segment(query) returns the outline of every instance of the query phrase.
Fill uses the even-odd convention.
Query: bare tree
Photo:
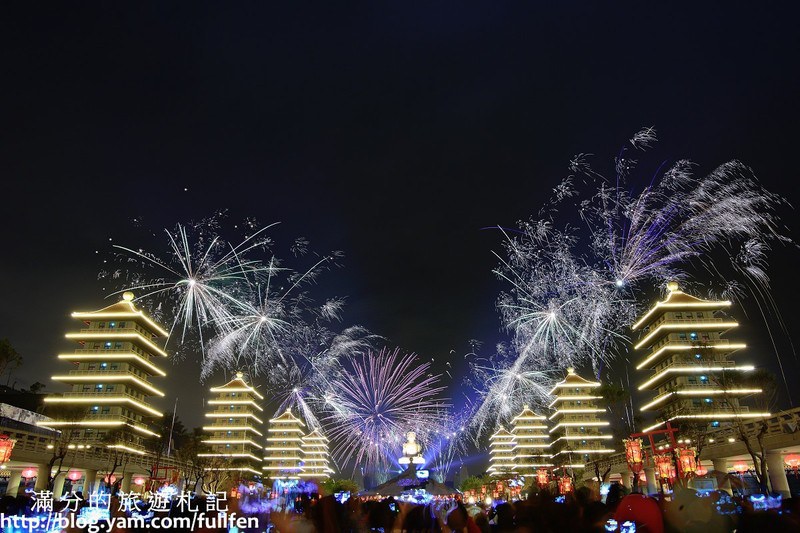
[[[85,418],[87,411],[86,407],[59,403],[57,404],[51,404],[47,406],[46,414],[51,418],[68,423],[62,431],[55,431],[48,447],[51,451],[51,455],[48,461],[48,486],[49,490],[53,490],[56,477],[63,472],[64,462],[68,454],[74,447],[74,442],[79,431],[72,429],[72,424]],[[52,472],[55,467],[55,473]]]

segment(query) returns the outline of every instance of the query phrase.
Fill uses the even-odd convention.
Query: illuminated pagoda
[[[597,401],[602,398],[594,392],[602,385],[598,382],[586,380],[575,373],[574,368],[568,368],[567,376],[550,391],[550,396],[555,395],[555,399],[549,406],[555,410],[549,418],[553,424],[549,431],[551,435],[555,461],[561,465],[576,468],[583,468],[586,462],[596,459],[601,455],[615,452],[608,443],[613,437],[603,432],[611,423],[601,417],[607,410],[597,406]]]
[[[77,332],[66,334],[66,338],[77,342],[80,346],[74,353],[57,355],[59,359],[71,362],[75,367],[66,374],[51,376],[54,380],[72,388],[61,396],[52,395],[44,399],[47,404],[65,404],[69,406],[86,406],[86,414],[81,418],[60,419],[58,414],[42,425],[60,429],[73,428],[75,443],[102,443],[111,448],[117,448],[143,455],[143,439],[158,435],[150,430],[150,420],[164,416],[147,402],[150,396],[164,397],[164,393],[150,383],[153,376],[166,376],[156,363],[157,358],[166,358],[167,354],[156,342],[157,337],[166,338],[169,334],[133,304],[134,294],[125,291],[121,301],[98,311],[72,313],[72,317],[83,322],[84,328]]]
[[[737,373],[753,371],[753,365],[738,365],[728,357],[747,345],[723,338],[728,331],[739,326],[736,321],[721,315],[732,306],[730,301],[705,300],[683,293],[676,282],[669,282],[667,298],[656,303],[631,327],[642,334],[633,349],[643,352],[643,357],[636,370],[649,370],[649,375],[637,389],[654,391],[654,397],[642,407],[642,411],[658,413],[659,422],[646,430],[655,429],[667,421],[705,421],[714,426],[727,419],[769,416],[769,413],[751,412],[747,406],[740,405],[740,398],[763,392],[759,389],[738,387],[732,384]]]
[[[526,404],[521,413],[512,420],[513,427],[512,432],[515,443],[513,450],[514,454],[515,473],[522,476],[534,475],[539,468],[552,466],[550,450],[551,443],[545,416],[539,415],[532,411]]]
[[[490,438],[490,450],[489,467],[486,472],[494,477],[506,478],[514,476],[515,461],[514,452],[514,448],[515,444],[514,435],[501,426]]]
[[[210,446],[210,452],[198,455],[213,458],[210,470],[238,471],[242,473],[261,474],[260,466],[261,462],[260,451],[263,447],[256,442],[264,435],[255,426],[264,424],[257,414],[263,410],[259,403],[264,398],[244,380],[243,374],[239,371],[233,379],[224,385],[211,388],[211,392],[216,393],[216,398],[206,402],[215,409],[205,415],[212,420],[211,425],[202,427],[204,431],[211,437],[203,442]]]
[[[291,413],[288,407],[285,412],[279,416],[270,420],[267,439],[267,445],[264,449],[264,460],[265,464],[262,469],[270,479],[287,480],[299,480],[302,469],[303,455],[302,444],[305,424]]]
[[[329,477],[333,470],[329,467],[328,450],[328,439],[323,435],[319,429],[315,429],[303,437],[301,445],[303,456],[303,460],[302,471],[298,474],[302,478],[309,478],[316,479]]]

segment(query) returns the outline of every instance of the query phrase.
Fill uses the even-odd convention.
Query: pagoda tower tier
[[[263,458],[265,465],[261,468],[270,479],[293,480],[300,479],[300,475],[304,458],[302,445],[305,425],[300,419],[294,416],[288,407],[285,412],[269,421],[268,435],[266,439],[267,443],[264,449],[265,454]]]
[[[515,444],[514,435],[501,426],[490,438],[490,465],[486,472],[492,476],[504,478],[513,476],[515,467],[514,454],[514,448]]]
[[[311,478],[315,479],[328,478],[333,472],[329,465],[329,460],[328,439],[323,435],[319,429],[315,429],[302,438],[301,446],[303,457],[302,471],[298,474],[302,478]]]
[[[206,402],[215,408],[205,416],[211,420],[210,425],[204,426],[202,430],[210,436],[203,442],[210,447],[210,452],[198,454],[199,456],[211,458],[212,465],[207,470],[239,471],[243,473],[261,474],[261,453],[262,447],[258,442],[264,435],[258,428],[262,423],[257,414],[263,410],[260,404],[264,397],[245,381],[243,374],[239,371],[232,380],[222,386],[210,388],[211,392],[216,394],[215,399]]]
[[[570,466],[574,468],[583,468],[586,462],[596,459],[600,456],[615,452],[610,444],[613,436],[605,433],[610,424],[604,417],[608,410],[598,407],[597,402],[603,398],[596,394],[596,389],[602,385],[598,382],[586,380],[575,373],[574,368],[569,368],[566,378],[555,385],[550,394],[556,396],[550,406],[554,411],[549,418],[553,425],[549,430],[552,440],[555,462],[563,466]]]
[[[513,449],[515,468],[515,473],[523,476],[535,474],[539,468],[552,466],[552,457],[550,451],[551,443],[545,416],[539,415],[532,411],[526,404],[521,413],[512,420],[513,427],[512,432],[515,444]]]
[[[671,282],[665,299],[654,304],[631,328],[641,334],[633,349],[644,354],[635,368],[648,373],[637,389],[652,391],[654,396],[640,409],[645,412],[656,413],[660,421],[646,429],[655,429],[667,421],[705,422],[718,427],[721,421],[737,418],[757,418],[770,415],[767,413],[750,411],[749,407],[739,404],[742,398],[761,393],[761,389],[737,386],[739,375],[755,370],[753,365],[739,364],[729,359],[739,350],[745,348],[746,344],[725,338],[726,333],[738,327],[738,322],[723,315],[733,306],[730,301],[706,300],[684,293],[676,282]]]
[[[135,307],[133,293],[125,292],[121,301],[97,311],[72,313],[72,317],[83,322],[84,328],[76,332],[66,334],[66,338],[76,342],[81,346],[72,353],[58,355],[58,359],[71,362],[74,368],[67,373],[52,376],[53,380],[69,386],[70,390],[62,395],[50,395],[44,400],[54,420],[41,424],[64,431],[70,428],[74,433],[73,442],[96,444],[142,454],[144,439],[158,435],[150,429],[150,421],[162,417],[162,413],[151,405],[148,400],[152,396],[163,397],[164,393],[151,382],[154,376],[165,377],[165,372],[159,368],[156,359],[167,357],[167,353],[157,344],[157,338],[167,338],[168,333],[142,311]]]

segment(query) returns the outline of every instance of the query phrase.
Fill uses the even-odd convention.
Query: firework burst
[[[379,352],[369,352],[360,356],[349,357],[343,362],[341,371],[331,380],[323,398],[324,410],[323,424],[329,437],[334,443],[332,454],[341,467],[346,464],[359,465],[373,471],[384,472],[392,465],[407,432],[415,431],[421,443],[428,443],[431,436],[446,425],[448,403],[439,396],[445,390],[440,384],[440,376],[430,374],[430,363],[420,363],[415,354],[403,354],[397,349],[391,351],[384,349]]]
[[[700,269],[711,287],[731,298],[749,294],[771,304],[766,256],[775,243],[791,242],[778,231],[779,220],[775,210],[786,201],[761,187],[748,167],[737,161],[726,162],[704,177],[694,176],[692,164],[684,160],[658,166],[643,187],[631,182],[639,162],[628,155],[633,151],[644,152],[656,142],[655,129],[645,127],[624,146],[614,160],[613,172],[609,177],[591,166],[589,154],[579,154],[569,164],[571,174],[555,187],[552,199],[534,219],[520,224],[518,229],[505,230],[505,254],[498,254],[500,264],[494,272],[510,286],[497,301],[502,320],[512,337],[508,353],[502,363],[474,368],[484,386],[479,387],[482,401],[476,405],[475,421],[479,426],[490,420],[505,417],[525,401],[537,406],[542,403],[522,397],[551,386],[556,376],[546,374],[549,370],[562,371],[565,367],[588,365],[597,373],[627,345],[626,331],[654,290],[665,287],[667,281],[678,280],[691,286],[690,277]],[[530,376],[531,384],[521,387],[514,386],[518,376]]]

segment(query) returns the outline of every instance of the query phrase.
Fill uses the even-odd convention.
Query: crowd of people
[[[679,490],[669,498],[627,494],[623,486],[614,484],[603,502],[596,493],[585,487],[562,497],[544,490],[519,501],[488,504],[465,504],[459,499],[434,501],[426,504],[412,504],[388,498],[380,501],[352,499],[342,504],[329,495],[313,501],[300,513],[282,513],[269,516],[274,528],[281,532],[428,532],[490,533],[499,532],[603,532],[610,531],[650,533],[699,532],[705,533],[740,532],[800,532],[800,502],[796,499],[782,500],[777,508],[761,509],[747,497],[733,497],[721,491],[699,493],[688,489]]]
[[[721,491],[699,492],[688,489],[678,490],[668,498],[629,494],[621,485],[613,484],[603,502],[597,492],[584,487],[562,497],[545,490],[533,493],[520,501],[465,503],[458,496],[436,499],[426,503],[413,503],[392,498],[377,499],[352,497],[344,501],[331,495],[300,495],[291,508],[263,506],[256,514],[248,496],[230,499],[227,513],[258,515],[257,527],[239,529],[239,533],[274,532],[286,533],[403,532],[448,532],[471,533],[520,532],[595,532],[618,531],[622,533],[725,532],[750,532],[767,533],[800,532],[800,499],[773,499],[768,506],[756,498],[733,496]],[[7,496],[0,499],[0,515],[28,515],[32,513],[33,502],[28,494],[15,497]],[[192,511],[174,506],[166,513],[174,517],[188,515]],[[118,501],[111,500],[112,515],[117,514]],[[113,531],[145,531],[151,527],[124,530],[118,528]],[[53,512],[69,512],[62,503]],[[197,496],[199,509],[203,509],[204,496]],[[228,529],[198,529],[194,531],[232,531]]]

